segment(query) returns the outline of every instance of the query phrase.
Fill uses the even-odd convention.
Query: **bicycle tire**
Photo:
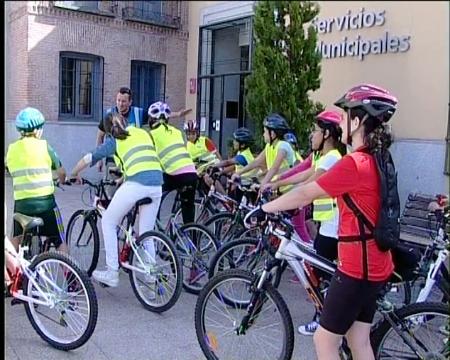
[[[76,260],[80,263],[81,268],[86,271],[89,277],[90,277],[97,266],[99,258],[100,242],[100,238],[96,220],[91,215],[91,210],[87,210],[79,209],[73,213],[69,220],[67,227],[66,236],[66,242],[69,250],[69,254]],[[93,238],[88,241],[93,243],[93,248],[92,259],[89,264],[80,261],[78,256],[75,256],[71,251],[73,242],[72,236],[72,232],[76,221],[81,218],[86,221],[85,226],[89,226],[91,229]],[[86,232],[86,227],[84,227],[82,233]],[[80,240],[82,235],[80,234]]]
[[[410,304],[396,310],[395,309],[395,314],[401,321],[405,321],[408,318],[415,316],[425,316],[442,315],[447,316],[446,324],[448,324],[448,308],[445,304],[428,302],[418,303]],[[392,325],[386,319],[377,324],[371,335],[371,343],[376,359],[379,359],[381,353],[386,352],[383,348],[386,339],[393,330]],[[396,342],[397,343],[402,340],[399,336]],[[414,339],[410,336],[407,336],[409,340]],[[396,356],[398,356],[398,351],[396,351]]]
[[[204,225],[193,223],[189,223],[180,227],[179,230],[182,234],[188,231],[196,230],[205,235],[208,239],[208,249],[208,253],[212,251],[216,253],[219,248],[219,244],[215,238],[211,233]],[[188,280],[183,279],[183,288],[189,293],[193,294],[198,295],[203,285],[198,285],[190,284],[189,278]],[[177,237],[174,241],[178,254],[180,254],[180,258],[190,258],[189,254],[186,253],[186,244],[181,245],[181,239]],[[207,279],[209,268],[210,258],[207,262],[202,264],[205,276],[202,276]],[[200,256],[200,253],[204,254],[204,250],[200,249],[195,252],[196,256]],[[185,266],[182,259],[183,267]]]
[[[205,332],[205,314],[207,302],[211,296],[215,296],[215,288],[221,283],[233,278],[242,279],[249,284],[253,283],[254,277],[252,274],[244,270],[236,269],[230,269],[218,274],[210,280],[200,293],[196,302],[194,319],[197,338],[203,353],[208,360],[217,360],[218,358],[214,353],[209,344],[209,336]],[[266,294],[273,301],[282,320],[282,324],[285,336],[285,340],[281,350],[281,355],[278,359],[283,360],[287,360],[292,358],[294,346],[294,331],[292,319],[288,307],[280,294],[270,283],[266,282],[263,287]]]
[[[77,349],[86,343],[92,335],[96,327],[98,315],[98,303],[94,287],[85,271],[81,270],[74,259],[67,255],[60,252],[54,252],[50,253],[46,252],[39,255],[34,259],[29,268],[30,271],[34,272],[36,268],[45,261],[54,260],[62,262],[71,269],[71,271],[78,276],[85,290],[89,304],[89,316],[88,323],[84,332],[78,339],[69,343],[63,343],[55,340],[48,336],[41,328],[33,315],[34,311],[34,304],[27,302],[25,304],[25,310],[28,318],[34,330],[38,333],[40,337],[56,349],[67,351]],[[30,280],[24,275],[23,282],[24,295],[28,295],[30,290],[29,285],[34,286]]]
[[[137,280],[135,276],[135,272],[131,270],[129,272],[129,277],[132,288],[135,295],[144,308],[152,312],[159,313],[165,312],[174,306],[180,296],[182,288],[183,273],[182,270],[182,264],[173,242],[164,234],[154,231],[148,231],[141,235],[136,241],[136,246],[139,246],[144,239],[150,237],[157,238],[165,244],[169,251],[168,255],[172,254],[174,260],[172,264],[176,266],[174,270],[172,265],[171,267],[175,272],[177,277],[176,282],[175,289],[171,298],[166,303],[161,306],[153,305],[143,297],[138,288]],[[129,263],[133,265],[134,252],[131,250],[129,257]]]

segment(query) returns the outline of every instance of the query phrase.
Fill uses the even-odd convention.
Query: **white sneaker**
[[[99,282],[107,285],[111,287],[117,287],[119,283],[119,271],[117,270],[111,270],[109,269],[105,271],[101,271],[95,270],[92,275],[95,280]]]
[[[313,320],[309,323],[305,325],[302,325],[298,327],[298,332],[303,335],[312,336],[317,329],[319,325],[319,323],[318,322]]]

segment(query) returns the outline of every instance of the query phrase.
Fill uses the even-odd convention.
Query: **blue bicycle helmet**
[[[250,130],[244,127],[240,127],[242,128],[238,128],[233,134],[233,137],[237,142],[245,144],[251,143],[253,140],[252,134],[251,134]]]
[[[42,127],[45,123],[45,119],[43,115],[40,111],[36,109],[31,107],[27,107],[19,112],[16,118],[15,124],[18,131],[23,132],[31,132]]]
[[[284,140],[290,143],[291,145],[296,146],[298,145],[298,142],[296,136],[292,133],[289,132],[284,135]]]
[[[269,115],[264,119],[263,126],[269,129],[274,130],[282,130],[286,131],[290,129],[290,128],[285,118],[279,114],[275,113],[273,113]]]

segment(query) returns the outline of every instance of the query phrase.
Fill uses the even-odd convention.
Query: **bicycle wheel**
[[[129,272],[130,281],[134,292],[139,301],[147,310],[158,313],[164,312],[174,306],[181,293],[183,275],[181,261],[172,242],[168,237],[161,233],[153,231],[148,231],[143,234],[136,240],[137,254],[131,251],[129,261],[130,265],[141,269],[143,271],[137,271],[133,270]]]
[[[241,303],[248,304],[253,294],[251,285],[255,279],[251,273],[237,269],[223,271],[209,281],[200,293],[195,307],[195,326],[198,341],[204,354],[207,359],[291,359],[294,346],[294,331],[291,316],[285,302],[277,290],[269,283],[264,284],[261,296],[265,299],[260,303],[259,308],[250,319],[248,328],[238,336],[237,331],[241,329],[242,318],[248,314],[246,305],[242,306],[238,304],[231,306],[222,301],[222,294],[227,294],[227,297],[240,298]]]
[[[372,345],[376,359],[447,359],[450,354],[448,341],[449,331],[449,315],[447,306],[440,303],[425,303],[427,302],[407,305],[395,311],[394,321],[396,328],[395,330],[387,319],[379,324],[371,335],[371,339]],[[401,332],[401,337],[398,332]]]
[[[51,306],[29,303],[25,303],[26,314],[36,332],[47,342],[54,347],[61,350],[73,350],[85,344],[91,336],[96,326],[98,311],[98,304],[94,288],[86,273],[80,269],[75,261],[65,254],[58,252],[44,253],[35,258],[29,268],[38,287],[24,275],[23,282],[24,295],[32,297],[38,300],[45,301],[41,291],[50,299]]]
[[[91,276],[97,265],[99,257],[100,239],[94,210],[90,210],[86,211],[81,209],[74,212],[69,220],[67,227],[66,238],[69,253],[79,264],[81,268],[87,272],[88,276]]]
[[[198,294],[208,280],[209,263],[212,256],[216,253],[219,246],[216,240],[206,227],[202,225],[193,223],[181,226],[176,232],[175,246],[182,262],[183,268],[183,287],[188,293]]]

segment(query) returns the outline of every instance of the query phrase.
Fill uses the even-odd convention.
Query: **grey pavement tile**
[[[7,342],[5,342],[4,357],[5,359],[10,360],[20,360],[20,359],[17,354],[12,345]]]

